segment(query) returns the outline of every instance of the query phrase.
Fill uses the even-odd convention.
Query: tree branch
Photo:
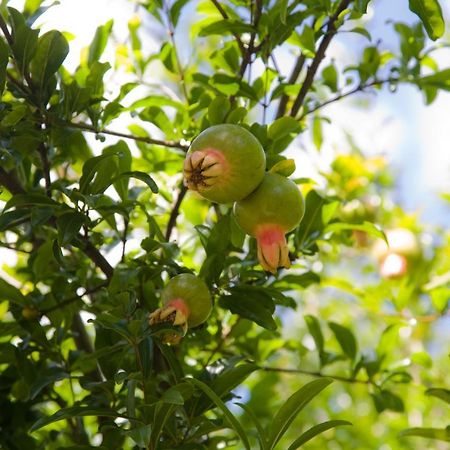
[[[83,123],[77,122],[66,122],[64,121],[52,122],[49,123],[54,125],[68,128],[77,129],[88,132],[98,134],[103,134],[121,137],[126,139],[130,139],[136,141],[173,148],[178,148],[183,150],[187,150],[190,146],[188,144],[184,144],[180,142],[174,141],[170,141],[160,140],[142,136],[138,136],[130,134],[115,131],[107,129],[100,130],[91,125]]]
[[[25,193],[25,191],[21,185],[21,184],[14,174],[6,172],[7,171],[0,166],[0,185],[4,186],[10,193],[14,195],[21,194]]]
[[[293,117],[295,117],[303,104],[306,96],[313,83],[317,71],[321,62],[325,56],[326,51],[332,39],[335,35],[337,31],[335,23],[339,16],[348,6],[351,0],[341,0],[335,12],[328,21],[327,30],[309,67],[299,93],[293,104],[290,114]]]
[[[359,92],[362,92],[369,87],[380,86],[387,83],[393,83],[402,81],[398,78],[386,78],[388,79],[376,80],[369,83],[364,84],[360,84],[354,88],[346,92],[339,93],[338,95],[319,104],[307,111],[302,114],[299,118],[299,120],[303,119],[303,118],[328,105]]]
[[[300,54],[298,58],[290,76],[288,80],[288,84],[295,84],[303,68],[306,59],[304,55]],[[280,100],[275,118],[276,119],[281,118],[285,114],[289,97],[287,94],[283,94]]]
[[[218,0],[211,0],[211,1],[214,5],[218,11],[225,20],[228,20],[229,18],[228,14],[226,12],[219,2]],[[237,33],[233,33],[233,37],[234,36],[242,54],[244,56],[246,52],[245,46]]]
[[[180,188],[179,193],[173,208],[170,215],[165,235],[165,240],[169,241],[173,230],[176,224],[177,217],[178,217],[181,204],[187,192],[187,188],[183,183]]]

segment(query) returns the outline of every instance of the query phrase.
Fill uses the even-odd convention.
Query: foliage
[[[74,72],[62,66],[70,48],[64,29],[41,32],[36,24],[51,5],[38,0],[26,0],[22,12],[1,1],[0,78],[0,181],[2,262],[0,276],[0,449],[210,449],[383,448],[409,449],[416,444],[438,449],[450,439],[445,416],[449,403],[439,326],[445,326],[449,298],[450,234],[438,229],[433,243],[423,241],[423,254],[401,279],[381,279],[370,248],[375,239],[385,239],[382,229],[405,227],[422,236],[434,232],[390,202],[391,174],[381,157],[368,158],[350,141],[348,152],[336,154],[330,168],[315,179],[305,178],[285,153],[308,135],[319,152],[330,120],[321,114],[327,105],[361,92],[410,83],[423,93],[426,103],[432,103],[440,90],[449,91],[449,68],[438,66],[430,39],[444,44],[444,21],[438,0],[409,0],[409,7],[418,21],[413,25],[391,21],[399,46],[391,52],[373,41],[365,25],[368,9],[378,4],[367,0],[254,0],[143,0],[133,3],[136,13],[128,23],[129,36],[122,42],[115,39],[113,21],[100,25]],[[189,143],[208,126],[223,123],[241,124],[257,137],[266,152],[268,170],[293,177],[306,198],[306,213],[301,223],[288,237],[292,267],[272,275],[257,264],[255,241],[240,230],[231,213],[231,205],[214,205],[183,187],[182,166]],[[194,273],[206,282],[214,299],[214,311],[207,322],[189,331],[178,346],[163,345],[160,338],[170,325],[149,326],[148,315],[159,306],[159,294],[169,279],[180,273]],[[352,35],[365,42],[358,59],[349,64],[325,57],[331,42]],[[356,200],[364,204],[361,215],[349,217],[343,206]],[[276,59],[289,53],[293,63],[288,75],[280,70]],[[149,31],[159,42],[158,49],[150,45]],[[107,49],[116,51],[113,58],[105,57]]]

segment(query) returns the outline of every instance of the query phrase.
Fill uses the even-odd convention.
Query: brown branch
[[[0,28],[2,31],[9,45],[11,46],[14,44],[14,40],[9,30],[8,29],[7,25],[1,13],[0,14]]]
[[[218,11],[225,20],[228,20],[229,18],[228,14],[226,12],[219,2],[218,0],[211,0],[211,1],[214,5]],[[244,45],[240,37],[237,33],[233,33],[233,37],[234,36],[242,54],[245,55],[246,50]]]
[[[72,330],[74,335],[73,337],[76,344],[77,349],[81,349],[87,353],[93,353],[94,349],[92,343],[79,313],[78,312],[74,314],[72,321]],[[91,376],[94,379],[98,381],[103,381],[103,377],[98,366],[94,370],[87,375]]]
[[[304,55],[300,54],[298,58],[290,76],[288,80],[288,84],[295,84],[303,68],[306,59]],[[289,96],[287,94],[283,94],[280,99],[275,119],[281,118],[285,114],[287,106],[289,100]]]
[[[134,135],[115,131],[107,129],[97,129],[93,126],[84,123],[80,123],[59,121],[52,124],[54,125],[68,128],[77,129],[88,132],[98,134],[103,134],[121,137],[126,139],[130,139],[136,141],[168,147],[173,148],[179,148],[186,151],[189,147],[189,145],[180,143],[182,142],[160,140],[147,137],[139,136]]]
[[[387,83],[397,83],[403,81],[398,78],[388,78],[381,80],[377,79],[365,84],[361,84],[350,90],[346,92],[342,92],[334,97],[319,104],[305,112],[299,117],[299,121],[300,120],[307,116],[328,105],[359,92],[363,92],[365,89],[376,86],[380,86]]]
[[[11,194],[15,195],[20,194],[26,193],[21,184],[17,178],[14,174],[10,172],[5,172],[7,171],[0,166],[0,185],[4,186]]]
[[[308,68],[305,78],[298,95],[293,104],[290,114],[293,117],[295,117],[303,104],[306,96],[312,85],[317,71],[322,60],[324,59],[326,51],[332,39],[337,32],[335,23],[341,13],[347,8],[351,1],[352,0],[341,0],[334,14],[329,19],[326,33],[325,33],[314,58]]]
[[[181,204],[187,192],[187,188],[183,183],[180,188],[178,196],[171,212],[166,230],[165,237],[166,240],[169,241],[173,230],[176,224],[177,217],[178,217]]]
[[[84,246],[81,249],[85,255],[89,257],[100,270],[104,273],[108,280],[112,278],[114,271],[114,269],[106,259],[92,243],[85,237],[78,235],[78,239],[80,239],[84,242]]]
[[[46,146],[42,143],[38,146],[38,150],[41,160],[42,164],[42,168],[45,182],[46,195],[51,198],[51,187],[50,168],[50,164],[48,158],[47,150]]]

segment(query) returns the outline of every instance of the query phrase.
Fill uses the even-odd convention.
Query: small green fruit
[[[204,281],[191,274],[181,274],[172,278],[164,288],[161,293],[161,299],[163,306],[150,314],[149,319],[150,325],[164,322],[168,322],[176,326],[180,326],[184,335],[189,327],[195,327],[206,321],[210,314],[212,309],[212,302],[209,290]],[[173,344],[178,343],[182,336],[175,333],[169,333],[163,337],[164,342]]]
[[[254,192],[244,199],[235,203],[233,211],[237,222],[246,233],[256,238],[258,243],[258,257],[261,267],[275,274],[278,267],[290,267],[289,253],[286,241],[285,234],[297,227],[304,215],[305,206],[302,194],[294,182],[276,173],[266,173],[262,182]]]
[[[233,124],[221,124],[210,127],[202,132],[192,143],[185,160],[183,169],[185,183],[188,188],[199,192],[205,198],[216,203],[229,203],[246,197],[259,185],[264,176],[266,162],[264,150],[254,135],[241,126]]]

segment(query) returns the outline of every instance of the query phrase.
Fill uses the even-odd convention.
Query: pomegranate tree
[[[186,186],[190,189],[196,191],[205,198],[211,201],[219,203],[228,203],[242,199],[249,195],[261,182],[264,176],[266,162],[264,150],[255,136],[243,127],[233,124],[221,124],[207,128],[194,139],[187,154],[184,164],[184,177]]]
[[[206,321],[210,314],[212,309],[212,303],[210,293],[204,281],[191,274],[184,273],[173,277],[164,288],[161,293],[161,299],[163,306],[150,314],[149,319],[150,325],[166,322],[181,328],[182,334],[168,332],[163,337],[163,342],[174,344],[178,343],[182,336],[184,336],[190,327],[195,327]]]
[[[284,176],[274,173],[267,173],[257,189],[246,198],[235,203],[233,211],[237,222],[244,231],[257,239],[258,249],[258,258],[261,265],[264,269],[273,273],[280,267],[290,268],[289,254],[285,234],[297,227],[303,216],[305,207],[303,196],[295,183]]]

